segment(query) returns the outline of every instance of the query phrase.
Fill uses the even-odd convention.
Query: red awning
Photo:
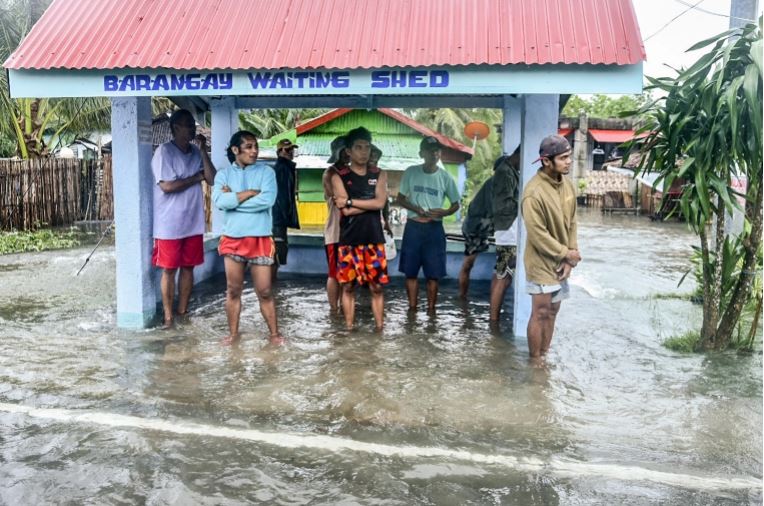
[[[566,137],[572,133],[574,129],[572,128],[559,128],[558,130],[558,134],[561,136]]]
[[[635,130],[622,130],[600,129],[589,129],[588,131],[594,140],[604,143],[616,143],[620,144],[632,140],[635,136]]]
[[[362,0],[150,0],[55,0],[3,66],[8,69],[232,69],[360,69],[394,67],[421,67],[454,65],[577,64],[633,65],[645,59],[644,46],[631,0]]]

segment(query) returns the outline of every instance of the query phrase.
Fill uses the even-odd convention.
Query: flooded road
[[[664,296],[692,292],[692,281],[675,286],[686,270],[693,237],[679,224],[655,224],[642,217],[606,217],[593,213],[583,215],[579,232],[584,260],[573,274],[571,299],[563,304],[546,369],[529,368],[525,338],[512,338],[508,319],[497,333],[488,330],[487,283],[473,282],[469,304],[458,301],[454,280],[446,281],[436,316],[408,312],[402,282],[396,279],[386,293],[386,330],[375,334],[366,296],[357,309],[358,329],[350,334],[326,306],[322,278],[283,277],[277,294],[279,318],[289,344],[282,347],[266,346],[266,331],[250,286],[245,293],[242,320],[243,342],[229,349],[217,342],[226,331],[222,277],[203,284],[194,292],[191,321],[171,331],[129,332],[115,329],[114,247],[100,248],[80,277],[73,277],[91,248],[0,257],[0,504],[519,504],[760,504],[762,499],[762,355],[682,355],[663,348],[661,340],[700,326],[700,308],[683,299]]]

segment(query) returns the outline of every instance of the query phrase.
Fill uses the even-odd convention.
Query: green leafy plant
[[[583,195],[588,185],[586,180],[582,178],[578,180],[577,184],[579,195]]]
[[[0,254],[4,254],[26,252],[34,252],[55,249],[71,248],[80,245],[81,241],[81,234],[75,227],[67,230],[62,230],[40,229],[33,231],[16,231],[0,233]]]
[[[711,46],[708,52],[674,78],[648,78],[652,87],[666,94],[637,111],[648,119],[638,132],[647,134],[641,145],[643,157],[640,168],[643,172],[654,171],[660,174],[656,184],[662,184],[665,196],[676,179],[684,180],[679,205],[688,225],[699,237],[703,316],[699,346],[705,349],[723,349],[730,345],[745,306],[755,297],[753,281],[760,261],[762,226],[762,18],[757,23],[731,30],[698,43],[689,51]],[[743,213],[744,229],[737,237],[725,228],[725,217],[736,210]],[[733,189],[733,181],[739,178],[747,179],[745,195]],[[744,199],[744,205],[737,203],[738,196]]]

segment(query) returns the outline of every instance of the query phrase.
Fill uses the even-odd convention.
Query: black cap
[[[433,136],[424,137],[420,143],[420,150],[432,150],[441,149],[443,146],[437,138]]]
[[[535,163],[543,158],[553,158],[572,149],[566,138],[556,134],[545,137],[540,144],[539,153],[539,158],[533,162]]]
[[[337,136],[331,143],[330,147],[331,155],[327,162],[328,163],[333,164],[340,160],[341,156],[341,151],[346,148],[346,136]]]

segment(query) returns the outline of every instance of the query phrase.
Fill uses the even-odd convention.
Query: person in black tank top
[[[387,268],[381,219],[381,212],[387,199],[387,177],[383,170],[368,164],[371,148],[371,134],[367,129],[360,127],[349,132],[347,136],[347,152],[350,158],[350,165],[338,170],[332,176],[332,186],[334,193],[334,203],[341,212],[340,237],[338,252],[338,280],[342,287],[342,307],[348,329],[353,327],[355,303],[355,286],[368,284],[371,292],[371,304],[377,329],[382,329],[384,301],[382,286],[388,283]]]
[[[339,244],[352,246],[384,243],[385,239],[383,234],[381,218],[381,210],[373,211],[369,210],[360,214],[342,215],[340,223],[340,237]],[[349,198],[357,203],[363,200],[372,201],[375,196],[381,170],[373,165],[366,168],[366,174],[360,176],[349,167],[345,167],[337,171]]]

